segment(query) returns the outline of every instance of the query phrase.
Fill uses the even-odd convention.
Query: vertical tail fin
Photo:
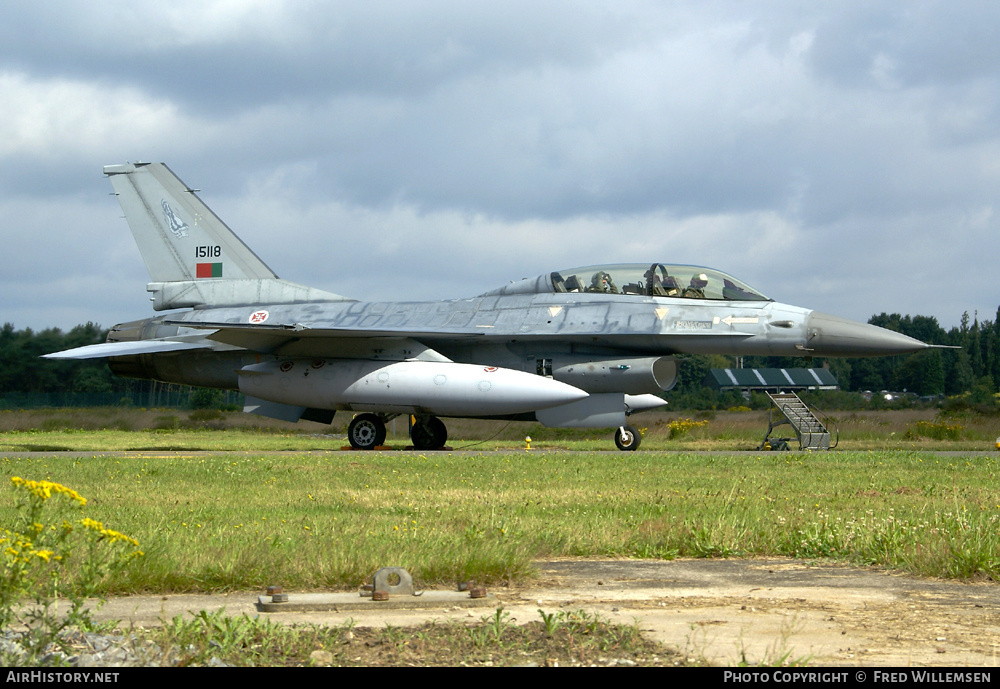
[[[163,162],[126,164],[104,166],[152,280],[146,290],[153,293],[154,310],[201,306],[229,306],[259,303],[298,303],[312,301],[343,301],[342,296],[280,280],[272,270],[185,184]]]
[[[272,279],[278,277],[201,200],[196,194],[161,162],[104,166],[104,173],[108,175],[152,280],[156,282],[187,281],[206,277]]]

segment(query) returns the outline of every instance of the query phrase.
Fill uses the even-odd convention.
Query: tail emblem
[[[161,199],[161,205],[165,219],[171,232],[178,238],[182,238],[188,236],[189,225],[179,218],[170,206],[165,199]]]

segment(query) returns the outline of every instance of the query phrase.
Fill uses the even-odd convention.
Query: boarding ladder
[[[837,445],[836,439],[831,446],[831,434],[827,427],[833,423],[831,418],[824,416],[825,424],[816,415],[794,392],[767,393],[773,405],[769,411],[769,427],[764,439],[758,449],[765,449],[765,445],[773,449],[787,449],[786,438],[768,442],[774,427],[784,424],[790,424],[795,431],[798,438],[800,450],[826,450]],[[775,415],[776,410],[781,416]]]

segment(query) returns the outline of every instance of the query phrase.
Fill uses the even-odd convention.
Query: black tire
[[[351,445],[354,449],[369,450],[384,444],[386,437],[386,430],[384,422],[375,414],[367,413],[356,416],[350,423],[348,429],[348,438]]]
[[[414,424],[410,432],[411,440],[415,449],[420,450],[437,450],[442,448],[445,444],[447,440],[447,430],[445,425],[438,417],[430,417]]]
[[[641,435],[636,427],[627,425],[616,430],[615,435],[615,442],[619,450],[624,451],[633,451],[637,450],[641,443]]]

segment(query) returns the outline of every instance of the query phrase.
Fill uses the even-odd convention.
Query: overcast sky
[[[19,2],[0,0],[0,283],[3,320],[21,328],[70,327],[90,320],[106,326],[153,315],[144,286],[149,279],[101,166],[128,161],[164,161],[283,278],[361,299],[450,299],[470,296],[555,269],[608,261],[707,264],[735,275],[774,299],[863,321],[880,312],[935,316],[948,329],[967,311],[993,321],[1000,301],[996,275],[1000,181],[1000,5],[994,2],[747,2],[428,1],[308,2],[225,0]]]

